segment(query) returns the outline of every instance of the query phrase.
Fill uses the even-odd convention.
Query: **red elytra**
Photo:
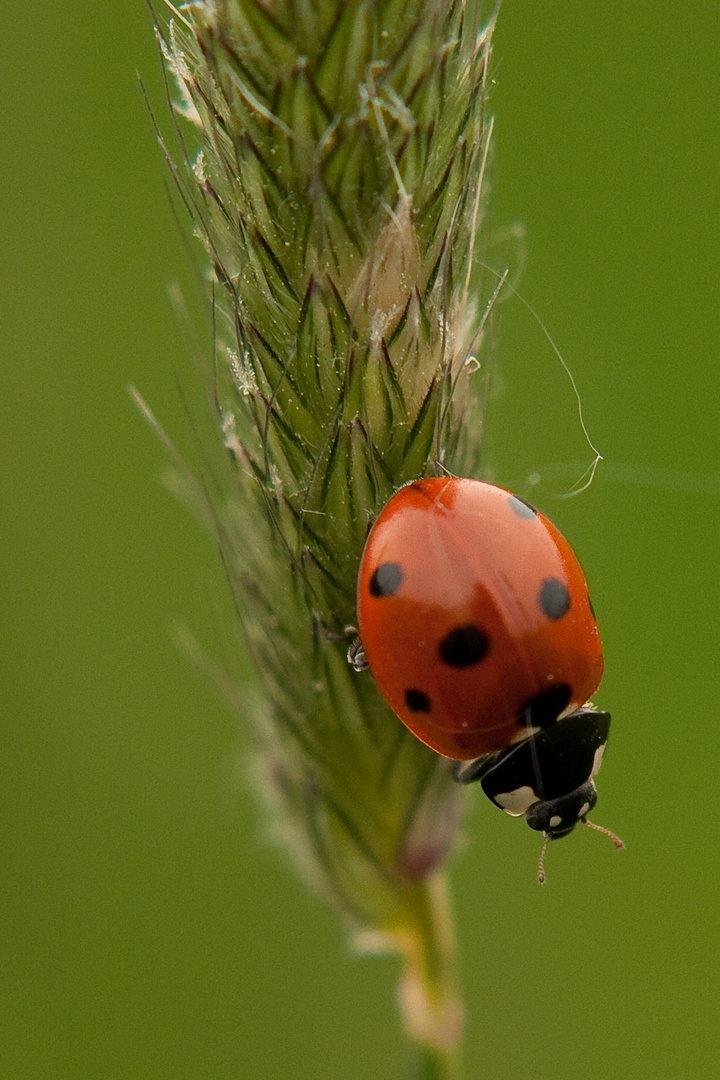
[[[421,740],[440,754],[459,760],[469,760],[512,745],[583,706],[599,686],[603,670],[602,647],[583,572],[568,541],[544,515],[508,491],[488,483],[464,478],[428,478],[406,485],[389,500],[370,530],[360,564],[357,598],[359,632],[365,656],[382,694],[401,720]]]

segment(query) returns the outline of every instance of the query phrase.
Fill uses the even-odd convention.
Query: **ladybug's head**
[[[588,822],[586,816],[597,803],[597,792],[593,778],[599,769],[609,732],[610,714],[585,707],[553,723],[548,727],[507,748],[472,762],[459,763],[455,771],[456,780],[465,783],[480,779],[484,791],[493,803],[512,816],[525,816],[530,827],[544,834],[545,840],[540,860],[539,881],[544,882],[543,860],[549,841],[569,835],[579,822],[604,833],[620,848],[623,842],[608,830]]]
[[[569,793],[556,799],[537,800],[525,812],[527,824],[533,829],[543,832],[545,836],[551,839],[558,839],[569,834],[579,822],[585,821],[586,815],[597,803],[597,791],[593,779],[588,781]]]

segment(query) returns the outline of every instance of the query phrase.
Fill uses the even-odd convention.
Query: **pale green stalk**
[[[381,700],[369,672],[357,673],[347,664],[347,628],[355,622],[355,578],[368,526],[389,496],[406,481],[439,471],[470,472],[478,453],[479,429],[470,412],[483,309],[479,277],[488,132],[485,117],[491,32],[476,0],[209,0],[185,5],[157,29],[176,104],[182,150],[172,172],[205,251],[216,320],[217,358],[213,392],[230,465],[223,495],[200,497],[218,540],[262,692],[257,705],[241,698],[240,709],[256,735],[266,800],[307,878],[333,903],[363,946],[397,950],[405,959],[399,994],[406,1030],[420,1048],[419,1067],[424,1077],[457,1077],[461,1013],[455,982],[452,930],[442,869],[452,846],[462,806],[447,763],[410,735]]]

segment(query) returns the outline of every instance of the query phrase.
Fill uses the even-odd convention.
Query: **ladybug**
[[[388,501],[369,532],[360,564],[357,593],[359,639],[348,655],[355,668],[369,667],[383,696],[402,722],[432,750],[455,760],[454,778],[464,784],[478,779],[491,801],[512,816],[525,815],[529,826],[545,835],[539,878],[544,881],[543,860],[548,841],[569,834],[578,822],[597,828],[585,819],[597,800],[594,781],[608,737],[610,716],[586,704],[599,685],[604,668],[601,642],[583,571],[568,541],[544,514],[507,490],[472,478],[425,478],[404,486]]]

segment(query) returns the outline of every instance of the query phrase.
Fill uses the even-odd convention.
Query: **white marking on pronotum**
[[[604,743],[596,749],[594,756],[593,764],[590,775],[590,779],[595,776],[599,770],[602,762],[606,744]]]
[[[495,794],[493,797],[494,801],[507,813],[511,816],[520,816],[526,813],[530,806],[538,802],[538,796],[529,785],[525,785],[510,792]]]

